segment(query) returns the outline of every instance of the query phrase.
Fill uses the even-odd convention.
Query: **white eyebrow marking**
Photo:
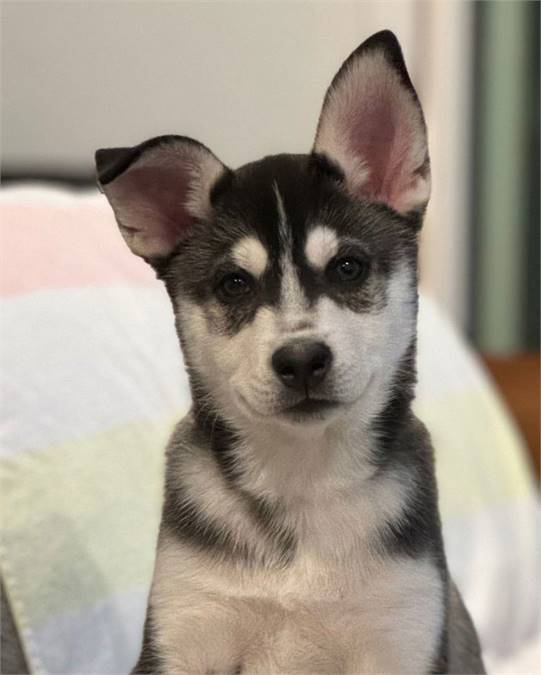
[[[266,250],[260,240],[253,236],[246,236],[238,241],[232,249],[232,257],[237,264],[258,279],[266,269],[268,261],[268,255]]]
[[[335,231],[326,226],[319,225],[313,228],[308,235],[305,247],[305,254],[307,259],[311,266],[319,270],[323,269],[327,264],[336,254],[338,250],[338,238]]]

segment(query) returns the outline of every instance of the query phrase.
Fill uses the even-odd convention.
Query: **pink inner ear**
[[[115,201],[124,205],[117,215],[126,229],[135,230],[147,239],[155,242],[156,247],[168,252],[178,243],[192,222],[192,218],[186,209],[186,199],[189,185],[187,173],[171,167],[141,166],[128,171],[111,185],[110,189]]]
[[[362,185],[361,192],[364,197],[388,204],[399,211],[401,197],[412,184],[416,167],[411,165],[411,146],[414,141],[413,129],[411,117],[389,93],[383,93],[378,98],[357,109],[350,109],[344,122],[348,133],[348,145],[362,160],[369,172],[368,178]]]

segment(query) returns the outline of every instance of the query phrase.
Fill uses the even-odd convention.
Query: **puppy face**
[[[135,147],[97,151],[99,184],[110,201],[122,233],[132,251],[152,264],[165,282],[175,310],[178,331],[185,354],[195,396],[206,400],[230,421],[263,424],[325,423],[354,406],[367,418],[391,380],[413,339],[416,308],[416,235],[430,191],[430,176],[424,119],[395,37],[386,30],[364,42],[344,63],[327,91],[311,155],[275,155],[233,171],[226,167],[202,144],[184,137],[166,135]]]
[[[403,355],[413,336],[416,296],[416,235],[411,223],[383,205],[358,202],[343,194],[339,177],[306,156],[283,156],[269,158],[237,170],[215,194],[212,217],[195,225],[169,262],[164,277],[174,305],[178,328],[187,360],[204,386],[229,416],[291,423],[328,421],[361,398],[371,379],[387,373]]]

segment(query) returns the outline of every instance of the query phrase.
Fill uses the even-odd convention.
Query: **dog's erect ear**
[[[399,43],[391,31],[382,31],[372,36],[355,50],[338,71],[327,92],[320,117],[313,152],[326,156],[338,165],[344,174],[348,191],[353,197],[385,203],[401,214],[424,210],[430,194],[430,170],[425,123],[419,101],[408,75]]]
[[[205,218],[211,211],[210,193],[213,186],[224,173],[229,171],[205,146],[189,138],[178,136],[160,136],[132,148],[101,149],[96,152],[96,161],[98,184],[107,197],[113,209],[122,234],[132,252],[150,261],[168,256],[185,235],[195,219]]]

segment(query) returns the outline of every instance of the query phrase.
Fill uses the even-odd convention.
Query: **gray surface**
[[[0,655],[0,671],[3,675],[12,674],[25,674],[30,672],[23,652],[22,647],[5,590],[3,583],[0,582],[1,606],[1,632]]]

